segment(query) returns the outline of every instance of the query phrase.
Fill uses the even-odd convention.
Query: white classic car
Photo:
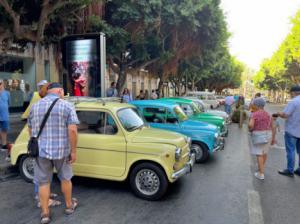
[[[218,116],[223,117],[227,124],[231,123],[230,122],[230,118],[229,116],[226,112],[219,110],[212,110],[208,109],[209,107],[210,106],[206,104],[201,100],[196,97],[185,97],[183,98],[188,99],[193,100],[193,101],[198,107],[201,111],[207,113]]]

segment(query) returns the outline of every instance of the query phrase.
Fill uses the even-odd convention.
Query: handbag
[[[255,145],[266,144],[269,142],[269,136],[267,131],[253,131],[251,135],[251,139],[253,144]]]
[[[39,152],[38,139],[44,127],[52,109],[57,101],[60,99],[58,98],[53,101],[53,102],[50,106],[46,114],[45,114],[41,124],[40,127],[37,137],[30,137],[27,147],[28,153],[28,155],[35,158],[39,156]]]

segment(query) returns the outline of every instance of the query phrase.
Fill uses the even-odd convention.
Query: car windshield
[[[188,118],[184,111],[178,106],[176,106],[175,108],[174,106],[174,111],[177,116],[178,117],[180,121],[184,121],[188,119]]]
[[[198,107],[197,107],[195,103],[190,103],[192,104],[181,104],[181,107],[184,112],[187,116],[197,115],[197,114],[201,113],[201,112]]]
[[[117,112],[117,115],[123,127],[128,131],[133,131],[142,127],[146,124],[145,123],[144,121],[133,108],[124,108],[126,109],[122,109]]]

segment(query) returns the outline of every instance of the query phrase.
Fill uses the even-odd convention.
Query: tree
[[[281,44],[277,50],[272,56],[272,57],[263,61],[260,67],[260,69],[257,73],[254,80],[257,87],[264,89],[272,90],[277,91],[281,91],[283,98],[284,93],[288,87],[295,83],[300,84],[300,20],[300,9],[296,15],[291,21],[293,26],[290,32]]]
[[[69,29],[74,23],[76,16],[75,12],[84,7],[92,1],[90,0],[30,0],[26,1],[14,0],[0,0],[0,43],[2,43],[2,49],[4,52],[10,48],[12,43],[17,43],[22,46],[29,42],[47,44],[59,40],[60,37],[68,33]]]

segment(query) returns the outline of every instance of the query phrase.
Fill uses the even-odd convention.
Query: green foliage
[[[223,88],[236,87],[240,85],[243,66],[230,56],[227,45],[229,35],[223,13],[221,9],[219,0],[115,0],[111,1],[102,1],[105,6],[105,14],[103,18],[93,15],[89,16],[86,32],[102,32],[106,34],[107,40],[107,56],[110,64],[119,74],[119,87],[125,83],[126,69],[130,68],[138,70],[142,68],[149,70],[152,74],[158,74],[162,81],[167,81],[175,78],[180,79],[185,76],[186,82],[190,82],[202,89],[205,88],[222,90]],[[43,33],[42,42],[46,43],[58,41],[61,36],[67,34],[84,32],[77,27],[81,14],[75,14],[83,8],[93,0],[73,0],[55,10],[47,17],[45,29]],[[20,14],[22,23],[27,25],[36,32],[41,21],[40,17],[43,8],[40,0],[30,0],[26,1],[12,0],[13,9]],[[0,25],[3,27],[7,26],[14,33],[11,16],[0,7]],[[28,37],[19,37],[18,41],[28,41]],[[49,3],[60,2],[63,0],[56,0]]]
[[[257,73],[254,79],[254,82],[256,86],[262,89],[275,90],[283,90],[292,85],[296,83],[300,84],[300,9],[296,15],[291,21],[293,26],[290,32],[283,42],[282,42],[277,51],[273,54],[271,58],[263,61],[260,67],[260,69]]]

